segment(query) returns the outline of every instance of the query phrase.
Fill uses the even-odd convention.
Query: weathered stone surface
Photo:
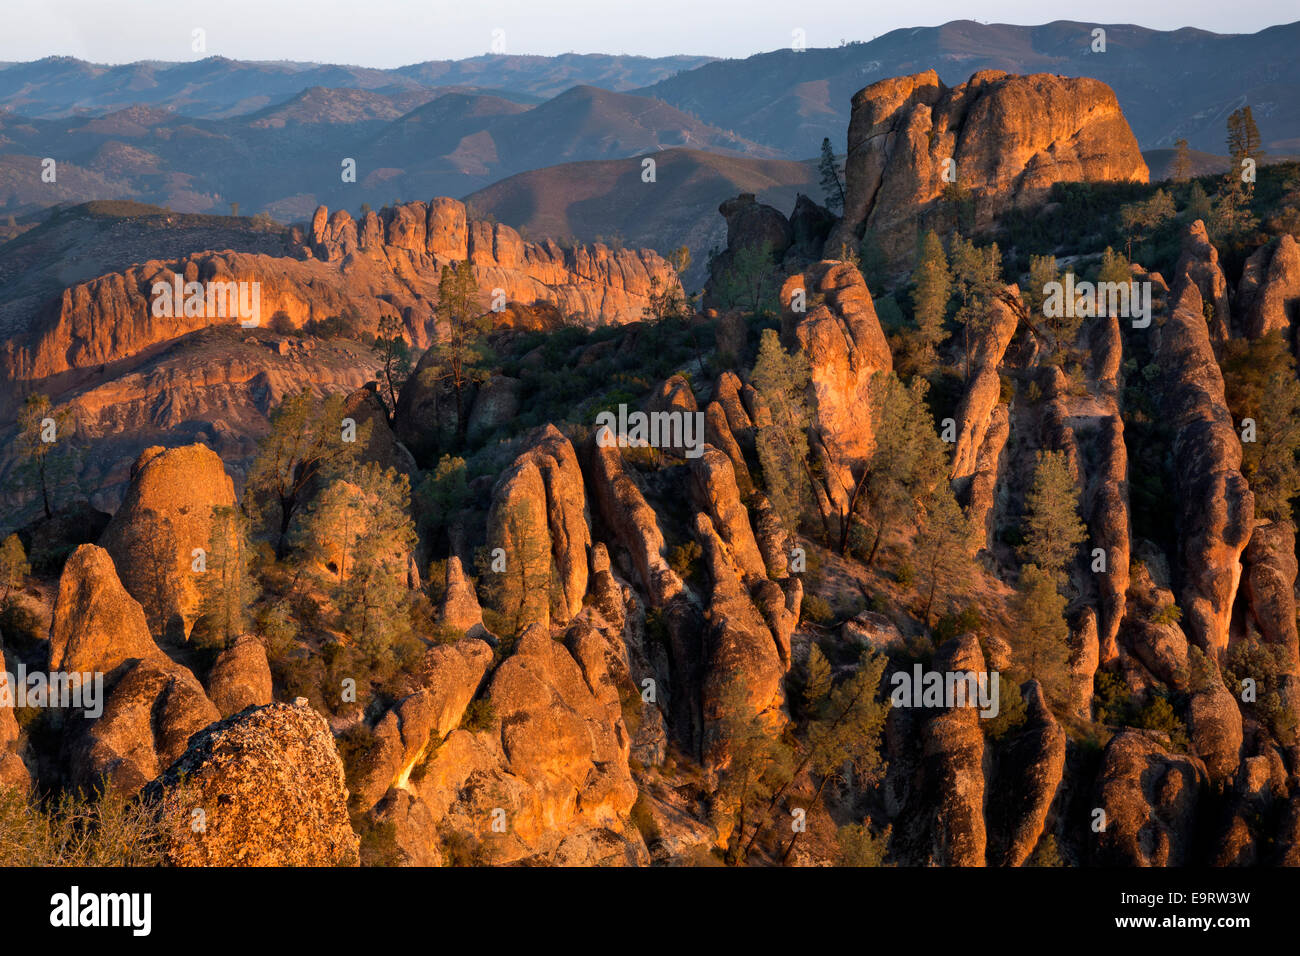
[[[198,575],[192,567],[194,549],[210,549],[214,509],[235,505],[234,486],[219,457],[203,444],[164,449],[156,446],[145,451],[134,465],[132,482],[123,503],[104,533],[102,544],[112,556],[120,577],[129,592],[156,616],[166,632],[188,636],[199,611]]]
[[[60,580],[50,635],[49,668],[51,672],[110,673],[130,659],[164,660],[165,656],[151,638],[142,608],[121,584],[113,561],[106,550],[93,545],[82,545],[69,557]]]
[[[493,712],[493,727],[483,732],[454,731],[430,761],[416,789],[438,819],[478,839],[493,862],[509,862],[526,859],[555,863],[634,862],[640,857],[626,820],[637,795],[627,764],[629,740],[621,718],[610,705],[608,676],[599,673],[603,658],[587,653],[581,666],[564,646],[536,625],[525,630],[515,650],[494,672],[487,693]],[[493,809],[505,811],[506,833],[492,833]]]
[[[1191,696],[1188,708],[1188,735],[1193,751],[1203,762],[1212,780],[1225,780],[1237,771],[1243,739],[1242,717],[1235,698],[1217,679],[1207,687],[1196,691]]]
[[[992,413],[1000,401],[1001,385],[999,370],[1002,360],[1018,326],[1018,316],[1005,300],[997,299],[992,303],[988,320],[972,343],[969,383],[956,412],[957,435],[949,477],[955,480],[973,475],[978,465],[978,458],[993,422]],[[1004,290],[1008,297],[1018,298],[1018,288],[1013,285]]]
[[[1199,759],[1169,752],[1167,740],[1155,732],[1125,729],[1112,738],[1104,752],[1094,794],[1094,805],[1105,811],[1105,829],[1094,836],[1093,862],[1103,865],[1128,866],[1179,866],[1193,862],[1191,855],[1197,808],[1208,779],[1205,767]]]
[[[1217,356],[1230,334],[1229,290],[1226,277],[1219,263],[1218,251],[1209,238],[1203,223],[1198,220],[1191,224],[1183,240],[1181,256],[1175,270],[1174,292],[1177,299],[1179,281],[1187,280],[1196,286],[1202,302],[1202,320],[1207,327],[1211,344]]]
[[[1237,292],[1237,305],[1241,328],[1248,337],[1257,338],[1275,331],[1290,332],[1300,318],[1300,245],[1290,233],[1284,233],[1275,241],[1260,247],[1247,260]]]
[[[993,407],[975,462],[974,470],[966,482],[954,482],[954,489],[960,492],[962,484],[965,485],[964,508],[973,530],[970,543],[972,551],[977,554],[981,549],[993,547],[996,530],[994,520],[1003,455],[1010,433],[1009,406],[999,403]]]
[[[143,792],[144,800],[155,804],[165,832],[165,856],[168,864],[183,866],[321,866],[354,865],[358,862],[358,840],[349,823],[344,771],[326,721],[307,706],[273,704],[232,716],[196,735],[182,756]],[[195,810],[202,810],[205,827],[200,832],[192,826]]]
[[[587,548],[591,541],[583,479],[572,444],[550,424],[533,435],[528,447],[495,485],[488,529],[489,549],[502,548],[507,562],[502,585],[493,591],[499,611],[519,623],[566,623],[580,610],[587,583]]]
[[[705,514],[696,515],[695,534],[702,547],[711,585],[707,614],[706,669],[702,692],[705,759],[713,766],[724,769],[730,758],[726,727],[727,720],[758,720],[777,728],[784,720],[780,710],[783,701],[782,682],[785,672],[781,649],[760,612],[751,600],[729,549]]]
[[[272,677],[264,645],[259,639],[251,635],[243,635],[219,655],[208,676],[208,695],[222,717],[228,717],[250,706],[264,706],[272,702]]]
[[[1099,597],[1097,634],[1100,664],[1109,664],[1118,654],[1117,636],[1124,618],[1130,575],[1131,542],[1128,496],[1128,465],[1122,416],[1115,414],[1103,419],[1096,439],[1097,463],[1091,477],[1088,525],[1092,547],[1105,549],[1106,572],[1095,576]]]
[[[29,774],[22,760],[15,751],[20,737],[19,727],[14,712],[17,688],[10,685],[7,678],[8,670],[3,652],[0,650],[0,699],[6,702],[0,704],[0,792],[10,787],[25,791],[30,782]]]
[[[589,445],[589,472],[593,498],[602,519],[623,551],[628,555],[645,591],[651,606],[661,608],[683,591],[683,583],[664,558],[664,541],[655,512],[624,468],[620,449],[614,446],[604,447],[594,440]]]
[[[392,789],[411,790],[411,773],[461,722],[470,703],[474,699],[492,661],[492,650],[485,642],[469,636],[454,644],[434,646],[427,651],[420,669],[421,689],[394,704],[375,725],[371,744],[360,761],[353,801],[361,808],[371,808]]]
[[[1191,225],[1171,298],[1171,311],[1158,335],[1156,358],[1164,374],[1163,409],[1174,436],[1173,451],[1178,511],[1179,559],[1182,580],[1178,602],[1184,613],[1183,622],[1191,642],[1218,656],[1226,647],[1230,615],[1241,573],[1240,556],[1248,541],[1254,520],[1254,497],[1241,472],[1241,444],[1225,401],[1223,378],[1214,355],[1197,284],[1189,276],[1195,263],[1204,263],[1205,230],[1199,220]]]
[[[447,558],[446,569],[444,598],[437,611],[437,620],[441,625],[472,635],[482,628],[482,613],[474,588],[464,573],[459,556],[452,555]]]
[[[123,794],[134,794],[184,753],[190,737],[221,717],[207,697],[199,683],[187,669],[165,658],[136,661],[108,690],[102,716],[95,720],[74,725],[69,747],[73,778],[83,788],[97,787],[102,780]]]
[[[985,866],[987,840],[984,814],[985,778],[982,766],[985,744],[978,711],[971,707],[954,707],[928,721],[924,726],[922,742],[922,763],[924,802],[930,813],[928,856],[933,864],[944,866]],[[933,667],[937,672],[968,671],[978,674],[986,672],[983,655],[974,636],[963,635],[951,639],[938,649]]]
[[[997,797],[989,802],[990,865],[1021,866],[1030,856],[1042,835],[1046,817],[1062,780],[1065,766],[1066,740],[1064,732],[1046,704],[1041,688],[1035,680],[1026,685],[1024,696],[1027,704],[1026,722],[1005,744],[994,786]]]
[[[1260,521],[1255,527],[1243,556],[1246,568],[1243,583],[1251,620],[1265,641],[1290,648],[1292,660],[1300,653],[1297,639],[1296,606],[1294,588],[1297,576],[1297,562],[1295,554],[1295,527],[1289,522]]]
[[[1099,646],[1097,616],[1092,608],[1084,608],[1071,627],[1068,668],[1069,680],[1069,705],[1071,714],[1078,719],[1086,721],[1092,718],[1091,708],[1095,677],[1099,662]]]
[[[827,241],[827,254],[834,254],[843,241],[854,245],[866,229],[894,264],[904,263],[912,251],[916,228],[935,213],[945,186],[946,159],[955,162],[957,183],[970,190],[975,203],[975,228],[984,229],[1001,210],[1040,199],[1053,183],[1063,181],[1148,181],[1148,170],[1112,90],[1098,80],[1041,74],[1021,76],[990,70],[974,74],[967,82],[948,89],[932,71],[883,80],[858,92],[853,98],[846,167],[847,200],[842,221]]]
[[[467,437],[470,442],[478,443],[485,439],[495,429],[510,422],[518,415],[520,408],[521,383],[519,379],[503,375],[493,375],[478,389],[469,413],[467,425]]]
[[[749,513],[741,502],[733,467],[725,454],[713,446],[705,446],[701,455],[691,460],[690,467],[692,496],[697,508],[709,515],[715,529],[727,546],[732,560],[746,581],[765,578],[767,571],[750,523]]]
[[[851,263],[825,260],[786,280],[781,292],[781,303],[787,311],[783,321],[807,355],[816,405],[815,436],[833,472],[827,476],[825,493],[837,508],[847,508],[855,478],[874,450],[874,438],[871,432],[870,389],[873,374],[892,370],[892,357],[863,277]],[[808,306],[806,314],[789,311],[795,291],[803,288]],[[817,296],[823,297],[820,305],[812,305]]]
[[[854,617],[843,622],[840,628],[840,637],[842,641],[864,650],[870,650],[883,654],[901,651],[905,646],[905,641],[897,626],[884,615],[868,611],[862,611]]]

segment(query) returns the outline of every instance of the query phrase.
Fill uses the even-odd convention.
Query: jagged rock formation
[[[411,791],[411,771],[460,724],[492,661],[492,650],[485,642],[469,636],[454,644],[434,647],[427,652],[421,668],[423,685],[420,690],[395,704],[376,724],[353,797],[359,807],[371,808],[392,789]]]
[[[1212,347],[1201,295],[1195,276],[1218,270],[1206,252],[1208,246],[1204,225],[1199,220],[1190,227],[1172,292],[1167,320],[1159,330],[1156,357],[1167,381],[1162,397],[1168,421],[1174,432],[1174,453],[1179,509],[1179,558],[1182,582],[1179,595],[1188,637],[1205,651],[1219,654],[1227,647],[1229,619],[1241,573],[1240,557],[1248,541],[1254,520],[1254,498],[1241,472],[1241,444],[1225,401],[1223,379]]]
[[[488,547],[506,557],[506,567],[491,590],[498,612],[521,624],[567,623],[580,609],[587,589],[587,548],[591,541],[582,472],[571,444],[554,426],[547,426],[531,439],[529,447],[497,481],[488,526]]]
[[[955,416],[956,438],[949,477],[955,482],[973,475],[977,469],[981,453],[993,450],[985,446],[993,423],[995,407],[1000,403],[1001,385],[999,370],[1007,349],[1018,327],[1019,317],[1006,298],[997,298],[992,304],[987,322],[983,324],[971,345],[969,381]],[[1011,301],[1019,297],[1019,289],[1013,285],[1003,291]]]
[[[453,730],[425,766],[412,787],[436,819],[477,840],[493,862],[506,863],[536,858],[560,864],[635,863],[645,860],[645,847],[627,819],[637,794],[627,764],[630,740],[617,704],[618,698],[601,655],[572,651],[536,624],[524,630],[513,653],[492,674],[485,698],[491,706],[492,724],[486,731]]]
[[[822,261],[787,279],[781,291],[785,327],[808,357],[816,411],[814,455],[826,464],[825,486],[817,490],[826,514],[846,515],[852,490],[875,445],[871,430],[870,386],[874,373],[892,371],[892,357],[866,285],[856,267],[844,262]],[[807,309],[805,313],[791,311],[798,291],[802,289]]]
[[[969,191],[974,201],[976,229],[984,229],[1001,210],[1040,198],[1053,183],[1063,181],[1147,181],[1149,173],[1112,90],[1098,80],[1039,74],[1021,76],[990,70],[977,73],[966,82],[950,89],[933,71],[883,80],[861,90],[853,99],[845,174],[847,195],[843,219],[827,241],[826,255],[834,255],[844,241],[854,246],[867,229],[893,264],[903,264],[911,253],[915,228],[933,217],[949,182]]]
[[[348,820],[343,766],[326,722],[308,707],[273,704],[239,713],[196,734],[181,757],[143,791],[142,798],[155,806],[164,834],[164,853],[167,864],[179,866],[322,866],[355,865],[358,861],[358,841]]]
[[[1260,247],[1247,260],[1237,291],[1236,306],[1242,332],[1248,337],[1255,338],[1277,331],[1289,332],[1300,320],[1300,246],[1291,234],[1283,234],[1274,242]]]
[[[130,357],[154,345],[210,325],[239,322],[237,318],[187,314],[159,318],[152,315],[153,285],[181,276],[185,282],[259,282],[260,325],[282,312],[293,328],[355,310],[371,330],[385,314],[401,320],[418,346],[426,346],[433,337],[433,314],[441,265],[469,258],[487,311],[497,289],[497,300],[522,306],[549,305],[561,315],[576,315],[593,324],[639,320],[655,279],[665,289],[678,281],[668,263],[653,252],[579,246],[565,251],[553,242],[527,243],[509,226],[467,221],[463,203],[441,198],[389,207],[364,217],[359,228],[345,210],[317,209],[296,259],[240,252],[199,252],[175,261],[151,261],[68,288],[51,319],[34,324],[26,337],[6,343],[0,366],[14,380],[37,380]]]
[[[235,505],[235,490],[219,456],[202,444],[173,448],[150,447],[140,456],[132,470],[132,482],[124,501],[103,535],[103,547],[112,555],[126,589],[149,610],[155,627],[188,638],[200,606],[199,573],[194,568],[196,548],[206,553],[212,546],[213,509]]]
[[[988,802],[990,843],[989,864],[1019,866],[1027,860],[1042,836],[1046,819],[1063,777],[1066,754],[1065,733],[1048,707],[1040,687],[1036,681],[1026,684],[1027,718],[1025,723],[1006,745],[999,757],[999,770],[991,785],[998,798]]]
[[[982,768],[985,743],[978,712],[970,707],[954,707],[937,715],[926,723],[922,732],[922,764],[924,805],[932,815],[927,821],[929,859],[937,866],[984,866],[987,842],[984,812],[986,782]],[[936,653],[934,667],[935,671],[987,673],[983,655],[973,635],[964,635],[947,641]]]

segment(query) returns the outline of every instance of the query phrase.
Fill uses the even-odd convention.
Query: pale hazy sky
[[[883,3],[866,0],[491,0],[205,0],[0,0],[0,61],[30,60],[49,55],[70,55],[97,62],[118,63],[142,59],[185,60],[198,58],[191,50],[192,30],[206,30],[207,54],[254,60],[284,59],[390,67],[432,59],[457,59],[489,52],[494,30],[503,30],[507,53],[557,54],[571,51],[660,55],[683,53],[739,57],[790,45],[792,30],[803,29],[809,47],[834,46],[841,40],[866,40],[900,27],[937,25],[957,18],[1029,25],[1064,19],[1098,23],[1134,23],[1163,30],[1191,26],[1223,33],[1247,33],[1300,18],[1297,0],[1255,0],[1225,3],[1221,0],[981,0],[974,2]]]

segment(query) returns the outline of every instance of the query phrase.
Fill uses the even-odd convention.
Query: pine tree
[[[355,460],[359,448],[366,447],[371,429],[369,421],[356,426],[354,441],[345,441],[345,407],[343,395],[335,395],[320,401],[305,387],[301,392],[287,397],[271,415],[271,432],[262,441],[248,476],[246,500],[251,508],[268,522],[277,557],[283,558],[287,552],[291,523],[304,503],[307,492],[318,479],[329,479]]]
[[[1069,631],[1064,616],[1066,601],[1058,589],[1055,575],[1031,563],[1022,568],[1015,604],[1015,617],[1017,624],[1015,647],[1016,655],[1030,677],[1038,680],[1049,699],[1060,699],[1065,685],[1069,655],[1068,646]]]
[[[767,241],[759,244],[743,245],[732,253],[729,266],[714,284],[713,293],[722,309],[740,309],[752,315],[766,315],[776,310],[777,283],[772,242]]]
[[[820,183],[825,195],[827,208],[833,212],[843,211],[846,198],[843,183],[843,168],[838,162],[829,138],[824,138],[821,147],[821,154],[819,163]]]
[[[816,643],[812,643],[809,650],[808,667],[808,676],[803,693],[803,697],[805,712],[811,715],[817,714],[830,692],[832,681],[831,667],[824,654]]]
[[[245,632],[253,589],[249,571],[250,557],[246,518],[239,509],[231,507],[219,507],[214,509],[204,571],[199,575],[200,613],[209,639],[225,644]]]
[[[992,302],[1002,293],[1001,269],[1002,265],[1001,254],[996,242],[986,247],[979,247],[959,236],[953,236],[950,258],[955,284],[960,303],[955,319],[963,329],[965,367],[964,376],[969,381],[972,339],[986,329],[991,319]]]
[[[1191,159],[1188,141],[1184,139],[1178,139],[1175,144],[1175,154],[1171,166],[1171,179],[1176,182],[1185,182],[1191,174]]]
[[[872,426],[876,447],[862,479],[855,488],[850,503],[850,510],[842,527],[841,551],[854,539],[865,553],[864,560],[869,565],[873,563],[881,545],[891,534],[913,525],[934,488],[947,478],[947,448],[936,432],[925,398],[929,383],[918,375],[906,386],[892,373],[877,373],[872,379]]]
[[[381,374],[387,400],[389,423],[391,424],[395,413],[400,390],[411,372],[411,358],[403,324],[400,318],[392,314],[380,317],[375,345],[382,359]]]
[[[914,562],[920,572],[925,593],[925,602],[922,615],[927,627],[931,626],[932,611],[936,597],[941,595],[948,600],[968,588],[974,569],[970,554],[973,537],[971,523],[956,501],[947,482],[937,482],[927,499],[913,551]]]
[[[915,320],[918,327],[921,346],[920,364],[923,369],[931,368],[937,359],[937,351],[947,337],[944,327],[947,303],[950,296],[950,279],[947,260],[942,243],[933,231],[927,231],[922,239],[918,264],[914,274],[915,286],[912,295]]]
[[[0,546],[0,585],[4,590],[4,598],[7,599],[12,591],[22,587],[25,579],[31,571],[24,548],[17,534],[10,534]]]
[[[1184,212],[1185,219],[1189,221],[1200,220],[1208,224],[1212,211],[1212,206],[1208,195],[1199,182],[1194,182],[1189,190],[1187,202]]]
[[[1223,362],[1226,398],[1234,420],[1242,428],[1247,418],[1253,422],[1253,441],[1242,441],[1242,471],[1255,495],[1255,515],[1275,521],[1291,520],[1291,502],[1300,495],[1300,382],[1284,331],[1277,330],[1256,340],[1234,339],[1226,344]]]
[[[807,432],[811,418],[806,396],[810,375],[807,357],[801,350],[790,354],[782,347],[776,331],[768,329],[762,333],[758,355],[749,379],[770,412],[770,424],[760,425],[756,437],[756,447],[765,487],[770,501],[787,528],[794,532],[811,502],[812,486],[807,462],[809,450]]]
[[[1070,320],[1066,318],[1052,318],[1045,315],[1044,305],[1048,294],[1046,290],[1047,284],[1061,281],[1055,255],[1031,255],[1029,276],[1023,296],[1027,312],[1036,319],[1042,317],[1059,341],[1062,331],[1061,324]]]
[[[1052,576],[1059,586],[1064,586],[1068,577],[1068,569],[1086,535],[1086,528],[1078,515],[1078,490],[1071,474],[1065,453],[1060,451],[1039,451],[1032,483],[1026,497],[1022,559]]]
[[[483,311],[479,302],[479,291],[470,262],[466,260],[443,265],[439,283],[437,312],[440,323],[439,338],[433,349],[438,360],[436,377],[451,386],[456,396],[457,426],[457,440],[463,441],[467,425],[468,409],[465,398],[468,388],[483,377],[483,370],[478,366],[487,358],[486,337],[492,326],[491,314]]]
[[[15,442],[17,457],[16,471],[20,481],[40,498],[46,518],[52,517],[61,496],[76,490],[77,449],[74,442],[71,415],[66,408],[54,410],[47,395],[35,393],[27,396],[19,412],[19,430]]]

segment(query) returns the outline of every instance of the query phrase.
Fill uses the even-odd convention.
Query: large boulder
[[[358,839],[349,822],[344,770],[326,720],[305,705],[275,704],[238,713],[196,734],[181,757],[142,791],[143,801],[154,806],[164,834],[164,858],[173,866],[322,866],[355,865],[358,861]]]
[[[123,587],[112,559],[104,549],[89,544],[78,547],[64,566],[55,603],[49,642],[50,672],[111,673],[128,660],[143,659],[162,661],[166,657],[151,638],[142,607]]]
[[[196,444],[168,449],[150,447],[137,460],[125,500],[104,533],[102,545],[111,554],[126,589],[144,605],[158,634],[181,635],[187,638],[198,614],[200,599],[198,575],[193,569],[194,549],[210,550],[214,509],[235,505],[234,485],[217,454],[205,445]]]
[[[272,677],[265,648],[259,639],[251,635],[242,635],[219,655],[208,676],[208,695],[222,717],[228,717],[250,706],[264,706],[272,702]]]

